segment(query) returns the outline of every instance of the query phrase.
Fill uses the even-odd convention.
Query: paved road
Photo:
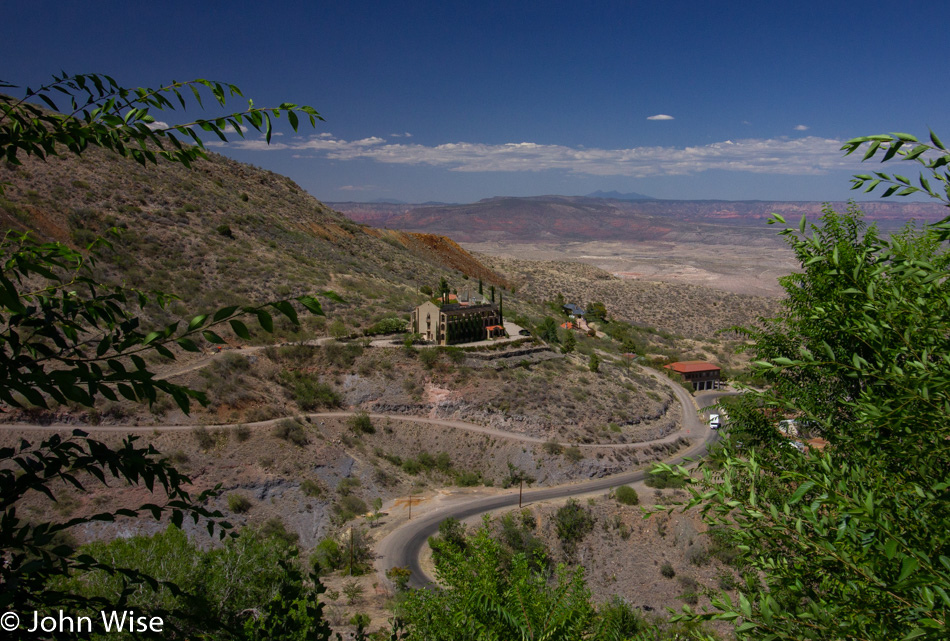
[[[435,581],[425,573],[420,563],[420,555],[430,536],[437,534],[439,523],[450,517],[462,520],[497,509],[518,504],[519,497],[517,489],[507,494],[479,499],[437,510],[411,521],[395,530],[382,540],[377,547],[377,568],[383,572],[394,566],[407,567],[411,570],[410,586],[427,587]],[[528,491],[523,494],[523,503],[570,497],[620,486],[643,480],[648,473],[644,470],[638,470],[593,480]],[[698,413],[696,400],[680,386],[673,384],[673,388],[683,407],[684,424],[682,432],[690,432],[698,441],[666,462],[673,464],[682,463],[685,458],[697,458],[706,454],[709,444],[716,440],[718,435],[702,422]],[[700,396],[701,405],[711,405],[722,393],[710,393]]]

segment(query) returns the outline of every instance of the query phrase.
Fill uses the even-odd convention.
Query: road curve
[[[427,587],[435,582],[426,574],[420,565],[420,555],[430,536],[436,534],[440,523],[450,517],[462,520],[497,509],[517,504],[519,499],[518,492],[513,490],[507,494],[479,499],[431,512],[394,530],[377,545],[377,568],[383,572],[394,566],[409,568],[412,572],[409,584],[413,587]],[[523,495],[523,503],[569,497],[621,486],[646,479],[647,470],[638,470],[592,480],[527,491]],[[672,464],[682,463],[686,458],[694,459],[704,456],[710,444],[719,436],[700,420],[695,399],[679,385],[673,384],[673,388],[683,407],[684,426],[680,433],[685,432],[702,437],[696,443],[664,462]],[[710,406],[721,394],[703,395],[703,403]]]

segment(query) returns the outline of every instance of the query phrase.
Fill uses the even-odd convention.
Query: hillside
[[[465,269],[474,278],[505,287],[506,281],[446,239],[374,230],[357,224],[326,207],[287,178],[212,154],[192,170],[166,163],[158,167],[146,167],[93,148],[81,158],[55,157],[46,162],[29,159],[20,167],[0,164],[0,181],[10,183],[0,201],[0,228],[18,230],[34,229],[40,237],[81,247],[113,226],[120,231],[98,265],[101,277],[146,290],[160,290],[176,294],[183,301],[172,310],[179,315],[234,303],[260,302],[330,289],[341,295],[347,303],[327,305],[331,319],[341,321],[348,331],[357,331],[386,316],[401,315],[423,299],[417,291],[424,284],[434,285],[445,275],[453,286],[461,288]],[[156,322],[166,318],[153,312]]]

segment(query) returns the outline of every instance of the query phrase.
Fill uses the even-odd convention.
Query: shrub
[[[407,588],[408,582],[411,576],[411,570],[408,568],[395,566],[386,571],[386,575],[393,583],[398,591],[405,591]]]
[[[323,353],[329,363],[334,366],[343,369],[347,369],[352,367],[357,359],[363,352],[363,348],[359,344],[353,343],[344,344],[332,341],[323,346]]]
[[[350,581],[344,585],[342,592],[347,598],[348,605],[353,605],[361,601],[364,592],[364,588],[356,580]]]
[[[290,442],[298,446],[303,447],[309,443],[309,438],[303,425],[292,419],[284,419],[276,424],[273,429],[274,436]]]
[[[251,430],[247,425],[241,424],[234,428],[235,438],[240,442],[244,442],[248,440],[251,435]]]
[[[342,567],[343,557],[338,541],[331,537],[325,537],[318,542],[310,556],[310,560],[315,569],[320,573],[327,573]]]
[[[351,428],[358,436],[362,434],[374,434],[376,431],[368,414],[364,411],[362,411],[353,416],[348,420]]]
[[[584,458],[583,454],[579,447],[575,446],[571,446],[564,450],[564,456],[569,462],[574,463],[578,462]]]
[[[660,571],[661,575],[668,579],[672,579],[676,574],[675,570],[669,562],[664,562],[661,566]]]
[[[641,638],[637,636],[647,631],[650,626],[640,613],[618,596],[614,595],[611,600],[603,604],[599,610],[599,614],[602,622],[602,629],[611,631],[617,636],[613,638]]]
[[[282,519],[279,516],[268,519],[261,528],[260,532],[262,536],[279,540],[288,545],[296,545],[299,539],[299,533],[288,531]]]
[[[418,355],[420,362],[428,369],[432,369],[438,361],[440,356],[438,349],[429,347],[419,350]]]
[[[342,399],[329,385],[320,382],[315,375],[301,372],[285,372],[280,375],[280,382],[291,390],[294,399],[300,408],[306,411],[311,411],[316,409],[336,407],[342,405]]]
[[[221,224],[216,227],[217,233],[222,236],[233,239],[233,233],[229,225],[225,224]]]
[[[196,440],[199,446],[203,450],[207,450],[211,448],[215,445],[215,437],[203,426],[197,426],[192,429],[192,433]]]
[[[246,496],[239,494],[229,494],[227,501],[229,510],[234,513],[241,514],[246,513],[252,506],[252,502]]]
[[[659,489],[670,489],[668,488],[679,489],[685,487],[685,481],[675,476],[670,472],[663,470],[650,473],[645,480],[645,484],[649,487]]]
[[[322,495],[323,491],[320,485],[315,481],[311,479],[306,479],[300,483],[300,489],[303,494],[309,497],[318,497]]]
[[[357,487],[361,487],[361,480],[356,477],[347,477],[340,480],[337,487],[337,492],[342,496],[346,496],[352,494],[353,489]]]
[[[615,490],[615,499],[620,503],[627,505],[639,505],[639,496],[635,489],[629,486],[621,486]]]
[[[402,333],[406,331],[407,323],[405,320],[398,318],[385,318],[375,323],[369,327],[363,330],[364,335],[369,336],[384,334]]]
[[[349,624],[354,626],[360,629],[364,629],[370,624],[371,620],[370,616],[365,613],[355,613],[349,620]]]
[[[370,510],[367,505],[363,500],[356,496],[352,495],[347,495],[340,498],[338,502],[334,504],[333,509],[340,520],[344,522],[366,513]]]
[[[585,509],[574,499],[570,499],[567,504],[560,508],[556,513],[554,519],[558,536],[567,554],[573,554],[577,543],[583,539],[594,528],[595,520],[589,509]]]
[[[700,567],[708,564],[710,558],[710,554],[703,546],[692,546],[687,552],[687,559],[692,565]]]
[[[460,472],[456,475],[455,480],[456,485],[463,487],[470,487],[480,485],[484,483],[483,477],[480,472],[467,471],[465,472]]]
[[[551,440],[544,443],[542,447],[547,454],[554,455],[559,455],[563,452],[563,448],[556,440]]]
[[[698,601],[700,586],[698,582],[694,578],[686,576],[682,576],[678,579],[685,592],[679,596],[683,601],[689,605],[696,605]]]

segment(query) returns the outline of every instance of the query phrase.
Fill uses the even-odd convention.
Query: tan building
[[[719,384],[721,372],[721,368],[711,363],[700,361],[686,361],[682,362],[676,362],[663,367],[670,369],[681,375],[686,383],[691,383],[695,391],[711,390],[719,388]]]
[[[505,335],[502,319],[498,307],[493,304],[445,304],[440,306],[428,300],[413,311],[411,321],[411,331],[422,335],[424,340],[441,345],[448,345],[481,341]]]

